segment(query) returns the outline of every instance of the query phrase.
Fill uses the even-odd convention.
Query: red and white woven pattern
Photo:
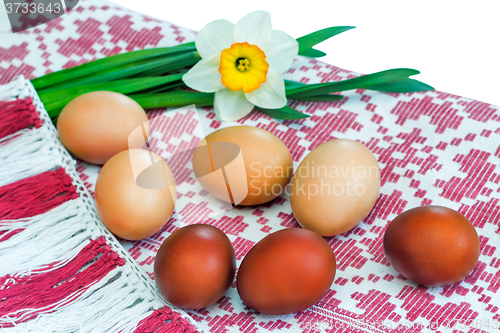
[[[382,187],[374,210],[359,226],[344,234],[327,239],[336,255],[338,266],[336,279],[327,295],[312,307],[299,313],[280,317],[260,314],[242,304],[234,285],[218,303],[206,309],[188,312],[200,326],[214,332],[263,332],[284,330],[292,332],[392,332],[391,327],[397,332],[497,332],[499,324],[500,252],[496,246],[500,241],[499,210],[500,188],[500,109],[495,106],[438,91],[406,94],[389,94],[363,90],[344,92],[345,99],[331,103],[292,102],[291,106],[312,116],[307,120],[277,121],[255,111],[238,123],[265,128],[281,138],[291,151],[295,166],[313,149],[323,142],[335,138],[347,138],[357,140],[368,146],[378,159],[382,174]],[[82,1],[78,9],[59,19],[31,31],[2,38],[0,45],[0,82],[8,82],[20,74],[32,77],[114,53],[143,48],[173,45],[194,40],[194,32],[166,22],[161,22],[106,2]],[[480,236],[481,254],[475,270],[463,281],[445,288],[425,288],[406,280],[390,266],[383,252],[382,239],[385,228],[396,215],[412,207],[429,204],[442,205],[458,210],[470,219]],[[238,207],[216,217],[203,199],[206,192],[180,193],[193,199],[191,204],[178,209],[176,216],[189,215],[191,219],[182,219],[183,223],[209,223],[226,232],[235,247],[238,263],[255,243],[268,234],[283,228],[297,227],[286,195],[260,207]],[[149,112],[152,123],[152,150],[166,156],[176,151],[193,147],[199,138],[191,119],[192,112],[170,114],[162,109]],[[344,80],[359,74],[299,56],[285,75],[287,79],[308,83]],[[151,277],[155,254],[164,239],[182,224],[173,217],[161,232],[146,240],[122,243],[136,261]],[[78,161],[77,171],[92,192],[99,168]],[[209,108],[199,111],[203,123],[210,131],[235,124],[218,122]],[[181,162],[173,168],[177,183],[189,182],[188,161]]]

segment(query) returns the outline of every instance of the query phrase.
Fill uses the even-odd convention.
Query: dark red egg
[[[233,281],[236,267],[236,262],[234,249],[229,239],[222,231],[215,227],[203,224],[196,224],[184,227],[175,231],[164,241],[157,254],[154,265],[154,273],[155,281],[161,293],[167,301],[182,308],[191,309],[197,309],[204,308],[213,304],[223,297]]]
[[[384,236],[383,245],[386,256],[393,267],[402,275],[413,282],[428,286],[444,286],[453,284],[465,278],[473,269],[477,263],[480,252],[479,238],[475,229],[468,219],[458,212],[449,208],[438,206],[423,206],[408,210],[396,217],[389,225]]]
[[[267,236],[257,243],[245,256],[240,266],[237,277],[237,288],[240,296],[245,304],[262,313],[275,315],[288,314],[306,309],[321,299],[328,291],[334,279],[336,270],[336,263],[335,256],[330,246],[323,237],[312,231],[299,228],[292,228],[278,231]]]

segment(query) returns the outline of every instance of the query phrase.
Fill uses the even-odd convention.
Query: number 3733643
[[[42,2],[30,2],[32,3],[24,2],[6,2],[5,6],[7,14],[11,14],[13,13],[20,14],[34,14],[36,13],[41,14],[45,13],[56,14],[60,14],[63,10],[62,6],[60,2],[51,2],[46,1]]]

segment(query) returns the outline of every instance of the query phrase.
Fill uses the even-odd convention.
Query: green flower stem
[[[183,107],[189,105],[194,104],[198,107],[207,106],[212,106],[214,99],[214,93],[203,93],[178,90],[169,92],[157,94],[142,94],[130,95],[130,97],[140,104],[145,109],[153,108],[174,107]],[[281,119],[301,119],[310,117],[311,116],[295,110],[288,106],[286,106],[280,109],[270,109],[256,108],[260,111],[274,118]]]
[[[367,89],[371,86],[375,86],[384,83],[406,79],[411,75],[415,75],[421,73],[419,71],[412,69],[393,69],[365,75],[359,77],[338,82],[333,82],[307,85],[291,89],[286,92],[288,98],[292,99],[299,98],[304,98],[312,96],[319,95],[348,90],[362,88]]]
[[[180,70],[180,69],[194,66],[198,62],[200,61],[201,57],[191,57],[191,54],[190,57],[186,57],[185,59],[181,59],[176,62],[165,62],[159,66],[139,74],[140,77],[147,76],[157,76],[166,74],[171,72]]]
[[[322,51],[312,48],[311,48],[300,52],[299,55],[300,55],[313,58],[317,58],[321,57],[326,56],[326,53]]]
[[[156,87],[148,89],[145,90],[140,93],[143,94],[152,94],[156,93],[165,92],[171,90],[175,88],[179,88],[181,87],[186,88],[186,86],[183,81],[178,81],[176,82],[170,83]]]
[[[337,26],[335,27],[331,27],[320,30],[301,37],[296,39],[299,44],[299,55],[303,55],[308,56],[308,53],[319,54],[318,50],[310,51],[312,47],[336,35],[355,28],[356,27],[350,26]]]
[[[128,95],[145,109],[153,108],[174,107],[181,107],[194,104],[198,107],[205,106],[209,106],[213,105],[214,99],[214,93],[205,93],[177,90],[167,92],[152,94],[134,94]]]
[[[319,102],[323,102],[336,101],[341,99],[344,98],[343,96],[334,94],[321,94],[323,95],[318,95],[306,97],[301,97],[289,98],[291,99],[299,101],[304,101]]]
[[[434,90],[433,87],[422,82],[414,79],[407,78],[405,79],[397,80],[378,84],[369,86],[360,86],[356,88],[359,88],[383,92],[401,93],[405,93],[423,91],[427,91]],[[296,88],[305,87],[309,85],[303,83],[292,81],[285,80],[285,85],[286,89],[289,94],[293,93],[292,89]],[[331,95],[318,95],[302,97],[295,95],[291,99],[307,101],[319,101],[313,97],[328,96],[333,96]],[[328,84],[330,83],[321,83],[316,87],[323,89],[322,85]]]
[[[141,78],[119,80],[108,83],[101,83],[80,87],[76,87],[48,93],[40,93],[39,96],[41,100],[44,104],[48,112],[51,117],[58,116],[63,107],[73,99],[81,95],[89,92],[106,90],[107,91],[112,91],[124,94],[130,94],[182,80],[182,74],[175,74],[163,77]],[[65,96],[62,99],[61,96]]]
[[[48,74],[31,81],[35,88],[38,90],[65,82],[90,75],[96,73],[114,68],[134,62],[142,60],[149,59],[159,56],[171,55],[181,52],[196,51],[196,47],[194,42],[171,47],[158,48],[134,51],[107,57],[89,62],[78,66]]]
[[[87,76],[75,79],[49,87],[48,89],[42,89],[41,92],[55,92],[63,89],[75,87],[86,86],[92,84],[110,82],[116,80],[134,77],[135,76],[145,77],[156,76],[144,74],[149,71],[166,66],[170,66],[174,69],[179,69],[185,67],[184,63],[191,64],[196,62],[200,59],[196,58],[197,52],[190,51],[175,55],[161,56],[134,62],[117,67],[115,67]]]
[[[422,82],[414,79],[407,78],[407,79],[398,80],[389,82],[382,83],[375,85],[367,87],[366,89],[384,92],[401,93],[413,92],[434,90],[433,87]]]
[[[257,110],[273,118],[286,120],[299,119],[309,118],[311,116],[298,111],[288,106],[284,107],[279,109],[270,109],[258,108],[257,106]]]

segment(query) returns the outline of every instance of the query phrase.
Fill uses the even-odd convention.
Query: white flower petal
[[[233,91],[227,88],[218,91],[215,93],[214,104],[214,108],[217,118],[222,121],[236,121],[250,113],[255,106],[246,99],[244,94],[241,90],[237,91]]]
[[[205,58],[201,60],[186,73],[182,78],[183,82],[189,87],[195,90],[202,92],[214,92],[219,90],[225,87],[221,80],[221,75],[218,70],[220,66],[220,55],[216,55],[209,58]]]
[[[265,51],[266,55],[266,61],[268,62],[269,66],[276,70],[279,74],[283,73],[289,69],[298,53],[298,48],[299,46],[297,42],[294,38],[282,31],[278,30],[272,30],[272,36],[271,43],[268,49]]]
[[[259,88],[249,93],[245,93],[245,96],[250,102],[259,107],[272,109],[281,108],[285,106],[287,101],[285,92],[285,88],[284,81],[280,73],[270,67],[268,70],[267,78],[266,82],[262,84]]]
[[[195,42],[197,50],[202,58],[210,57],[216,54],[220,55],[223,49],[228,48],[233,44],[233,36],[234,24],[226,20],[217,20],[207,24],[202,30],[198,32]]]
[[[234,42],[247,42],[255,45],[265,52],[270,44],[272,36],[271,18],[269,12],[265,11],[256,11],[247,15],[237,22],[234,28]]]

